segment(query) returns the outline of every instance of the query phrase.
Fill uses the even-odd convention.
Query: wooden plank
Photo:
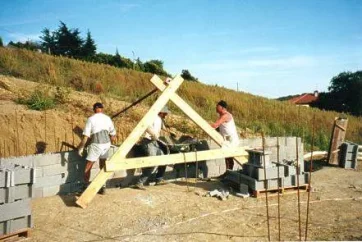
[[[348,124],[348,119],[339,118],[335,118],[332,131],[327,160],[329,164],[331,164],[338,165],[339,151],[340,150],[338,150],[340,146],[344,141]]]
[[[170,98],[170,100],[184,112],[188,117],[206,133],[210,136],[210,138],[216,142],[219,146],[222,146],[225,141],[221,135],[216,130],[211,127],[209,123],[202,118],[193,108],[182,99],[179,95],[175,93]],[[156,77],[151,79],[151,82],[161,91],[163,91],[166,87],[161,79],[156,76]],[[240,164],[240,165],[246,162],[236,157],[233,158]]]
[[[202,151],[181,153],[168,155],[143,157],[131,158],[124,159],[120,162],[116,162],[108,163],[106,169],[107,171],[111,171],[132,169],[146,167],[152,167],[162,165],[169,165],[173,164],[195,162],[196,160],[200,161],[203,160],[218,159],[226,157],[238,157],[239,160],[246,162],[248,154],[245,150],[245,147],[234,147],[230,148],[224,148]]]
[[[31,229],[29,228],[25,228],[8,234],[0,235],[0,241],[16,241],[11,239],[20,239],[20,237],[24,237],[26,238],[30,237]]]
[[[149,110],[133,130],[113,156],[106,163],[106,167],[108,163],[116,162],[125,158],[128,153],[133,146],[143,134],[156,117],[161,109],[166,105],[169,100],[171,95],[179,88],[183,81],[182,77],[179,75],[172,80],[168,86],[159,97],[155,103],[151,106]],[[99,190],[107,180],[109,178],[113,175],[113,172],[106,172],[103,168],[95,178],[85,191],[81,195],[76,202],[81,208],[86,208],[91,201],[95,196]],[[156,75],[151,79],[158,78]]]

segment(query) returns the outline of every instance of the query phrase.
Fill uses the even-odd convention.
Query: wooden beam
[[[109,163],[116,162],[117,160],[121,160],[126,157],[126,156],[133,146],[143,134],[146,130],[148,126],[152,124],[153,121],[161,110],[167,103],[169,100],[171,95],[179,88],[183,81],[182,77],[179,75],[172,80],[146,114],[141,120],[122,144],[116,152],[106,163],[106,165]],[[109,178],[113,175],[113,172],[106,172],[103,168],[88,187],[82,194],[76,202],[81,208],[86,208],[91,201],[95,196],[99,190],[107,180]],[[154,75],[151,80],[159,77]]]
[[[213,140],[221,147],[225,141],[223,137],[216,130],[212,128],[210,124],[203,119],[192,107],[188,104],[176,93],[174,93],[170,98],[170,100],[184,112],[192,121],[202,129],[205,133],[209,135],[212,140]],[[163,91],[166,87],[161,79],[157,77],[151,79],[151,82],[161,91]],[[245,163],[245,161],[237,157],[233,157],[240,165],[244,163]]]
[[[151,156],[132,158],[126,158],[117,162],[108,163],[106,167],[107,171],[112,171],[132,169],[146,167],[151,167],[163,165],[169,165],[181,163],[186,163],[205,160],[225,158],[226,157],[237,157],[246,163],[248,154],[245,150],[245,147],[233,147],[231,148],[223,148],[203,151],[182,153],[166,155],[156,156]]]

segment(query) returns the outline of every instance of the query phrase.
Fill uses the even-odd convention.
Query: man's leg
[[[87,186],[88,185],[90,178],[91,170],[94,163],[95,162],[89,161],[87,159],[86,163],[84,175],[84,182]]]
[[[99,161],[99,167],[101,171],[105,166],[106,159],[100,158]],[[98,192],[100,194],[105,195],[106,191],[106,184],[104,184]]]

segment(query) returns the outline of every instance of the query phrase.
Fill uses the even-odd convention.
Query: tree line
[[[52,31],[48,28],[44,28],[41,32],[40,41],[36,42],[30,40],[23,42],[16,42],[10,41],[7,46],[10,47],[22,48],[34,51],[39,51],[53,55],[60,56],[64,56],[77,59],[114,66],[120,68],[124,68],[133,69],[139,71],[151,73],[164,76],[171,76],[164,68],[164,61],[155,59],[143,62],[138,58],[133,61],[130,59],[120,55],[117,48],[114,55],[101,52],[97,53],[97,46],[89,30],[87,31],[85,39],[81,37],[81,33],[78,28],[70,28],[63,22],[61,20],[57,30]],[[191,81],[198,81],[198,79],[192,75],[188,70],[182,70],[181,76],[185,79]],[[0,36],[0,47],[4,45]]]

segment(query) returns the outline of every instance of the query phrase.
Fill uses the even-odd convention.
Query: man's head
[[[167,106],[164,106],[161,111],[160,111],[158,115],[162,118],[165,118],[167,115],[168,113],[169,115],[170,111]]]
[[[93,105],[93,109],[94,113],[98,113],[103,112],[103,107],[102,103],[98,102]]]
[[[227,103],[223,100],[221,100],[217,103],[216,108],[216,112],[220,114],[221,114],[226,111],[227,111]]]

